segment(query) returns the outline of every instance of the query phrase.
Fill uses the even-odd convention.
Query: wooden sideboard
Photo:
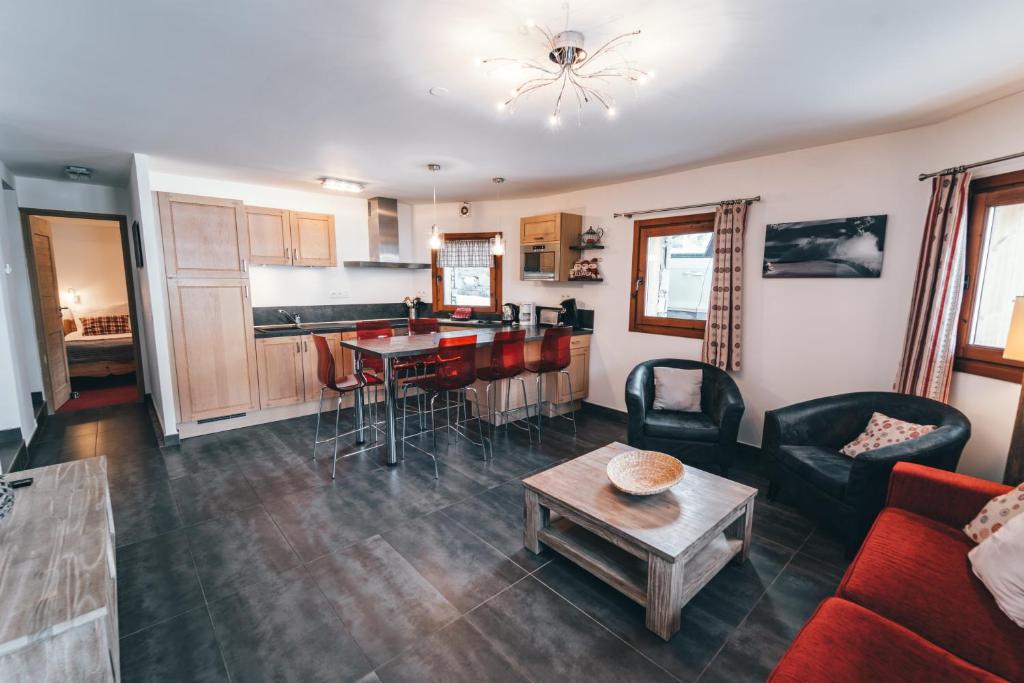
[[[102,456],[14,473],[12,479],[33,477],[33,485],[16,490],[15,503],[8,517],[0,522],[0,680],[14,682],[73,682],[120,681],[114,527],[107,480],[106,458]]]

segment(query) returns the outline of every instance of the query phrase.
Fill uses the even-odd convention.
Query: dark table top
[[[476,334],[476,347],[489,346],[497,332],[510,329],[522,329],[526,331],[526,341],[536,341],[542,338],[547,327],[533,326],[520,327],[502,326],[444,332],[427,335],[397,336],[388,338],[363,340],[353,339],[343,339],[340,344],[346,348],[369,355],[392,358],[396,358],[419,355],[436,350],[440,339],[447,337],[459,337]],[[590,335],[592,330],[573,330],[573,336]]]
[[[314,333],[323,334],[352,331],[356,329],[357,320],[348,320],[344,321],[304,323],[301,327],[285,325],[255,325],[255,338],[261,338],[303,335]],[[439,318],[439,324],[464,327],[468,329],[500,329],[502,325],[501,321],[486,321],[480,322],[451,320],[444,318]],[[408,326],[408,317],[388,319],[373,319],[379,320],[394,328],[404,328]]]

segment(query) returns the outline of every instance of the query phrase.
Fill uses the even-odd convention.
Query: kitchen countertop
[[[301,335],[315,333],[322,333],[327,334],[341,332],[355,331],[357,320],[344,321],[304,323],[302,327],[283,326],[277,329],[261,329],[269,326],[255,326],[255,335],[257,339],[263,338]],[[502,324],[500,320],[479,322],[450,320],[445,318],[439,318],[439,324],[447,326],[455,326],[464,327],[468,330],[474,329],[494,332],[504,329],[528,329],[527,340],[534,336],[538,339],[543,332],[533,332],[542,328],[535,326],[512,326]],[[383,319],[393,328],[404,328],[408,326],[408,318]],[[584,334],[592,334],[592,330],[586,329],[578,329],[573,332],[574,336]]]
[[[439,340],[443,338],[467,336],[476,333],[476,347],[488,346],[492,343],[495,335],[504,329],[521,329],[526,331],[525,342],[541,340],[547,327],[532,326],[480,326],[475,330],[455,330],[437,333],[408,336],[400,336],[378,339],[343,339],[341,343],[343,347],[370,355],[391,358],[396,358],[419,355],[436,349]],[[573,331],[572,336],[592,335],[592,330],[579,329]]]

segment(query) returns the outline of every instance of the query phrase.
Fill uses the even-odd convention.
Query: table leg
[[[682,562],[671,562],[651,554],[648,563],[648,577],[646,619],[646,627],[667,642],[680,628],[681,618],[684,566]]]
[[[752,529],[754,513],[754,505],[755,501],[752,497],[747,503],[745,507],[745,511],[731,524],[727,533],[727,537],[738,538],[742,541],[741,551],[734,556],[733,561],[738,564],[742,564],[749,558],[752,539]]]
[[[395,400],[394,393],[392,359],[388,357],[382,357],[384,398],[386,414],[386,432],[387,466],[394,466],[398,465],[397,453]]]
[[[363,391],[355,391],[355,404],[354,408],[357,433],[356,438],[356,444],[365,444],[365,433],[364,414]],[[354,355],[355,370],[358,374],[362,369],[362,353],[356,352]]]
[[[548,524],[550,514],[548,509],[541,506],[539,496],[534,492],[528,489],[524,489],[524,546],[535,554],[541,553],[541,546],[538,537],[538,532]]]

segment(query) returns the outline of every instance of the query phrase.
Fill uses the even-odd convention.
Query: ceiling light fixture
[[[67,177],[72,180],[90,180],[92,173],[92,169],[86,167],[73,165],[68,165],[64,167],[64,172]]]
[[[505,253],[505,245],[502,237],[501,220],[502,215],[501,196],[500,190],[502,185],[506,179],[502,177],[494,177],[492,180],[496,187],[496,199],[498,210],[498,228],[497,233],[491,242],[491,247],[492,255],[497,256],[503,256]]]
[[[443,235],[439,227],[437,220],[436,178],[436,172],[440,170],[441,166],[436,163],[431,163],[426,166],[432,172],[433,218],[433,223],[429,240],[429,245],[432,250],[437,251],[442,247],[443,239]]]
[[[553,110],[547,121],[551,127],[557,127],[561,121],[560,115],[564,99],[575,97],[578,122],[582,123],[582,112],[584,105],[595,101],[603,107],[611,119],[617,115],[612,95],[604,88],[609,80],[622,79],[634,84],[643,84],[650,80],[651,74],[640,69],[620,55],[619,49],[629,44],[630,39],[640,34],[639,30],[619,35],[603,44],[591,54],[584,49],[584,33],[568,29],[568,5],[566,4],[566,30],[557,33],[530,23],[530,27],[541,33],[552,66],[536,59],[496,58],[482,60],[481,64],[512,63],[534,74],[511,91],[510,97],[496,104],[498,111],[514,111],[520,99],[538,90],[551,86],[557,90]]]
[[[353,181],[327,177],[320,178],[321,185],[325,190],[340,191],[354,193],[362,192],[365,187],[365,184]]]

